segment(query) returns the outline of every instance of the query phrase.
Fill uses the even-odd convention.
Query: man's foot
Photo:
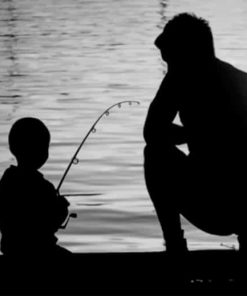
[[[247,235],[238,235],[239,249],[239,251],[243,254],[247,255]]]
[[[175,235],[171,237],[165,239],[165,241],[166,251],[170,253],[183,254],[184,254],[188,252],[187,242],[185,238],[183,236],[184,233],[182,229],[179,235],[180,236],[175,236]]]

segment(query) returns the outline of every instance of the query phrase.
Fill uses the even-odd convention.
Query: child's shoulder
[[[0,180],[0,190],[2,194],[2,192],[6,192],[9,191],[12,187],[12,189],[16,189],[15,188],[16,179],[18,179],[16,171],[16,167],[11,165],[10,167],[5,170]]]
[[[32,171],[21,168],[17,166],[11,165],[10,167],[6,169],[1,179],[1,183],[10,183],[15,184],[19,183],[23,185],[28,184],[28,187],[32,188],[34,187],[38,188],[43,187],[47,187],[51,190],[55,190],[53,184],[44,178],[43,174],[38,171]]]
[[[8,179],[14,177],[17,173],[17,167],[13,165],[12,165],[6,169],[3,174],[1,179],[3,180],[4,179]]]

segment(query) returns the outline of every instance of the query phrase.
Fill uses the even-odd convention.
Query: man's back
[[[192,78],[190,83],[183,88],[180,94],[179,103],[179,112],[181,120],[187,134],[187,139],[190,152],[190,156],[204,162],[213,161],[218,161],[222,165],[225,161],[229,161],[241,158],[244,163],[247,159],[246,153],[247,149],[247,74],[222,61],[216,59],[216,63],[204,73],[198,75],[195,73],[195,79]]]

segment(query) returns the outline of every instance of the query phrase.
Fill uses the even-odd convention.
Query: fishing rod
[[[91,133],[95,133],[96,132],[96,128],[95,127],[104,115],[107,116],[109,116],[110,112],[110,110],[117,106],[120,108],[122,105],[123,104],[128,103],[131,107],[132,103],[140,104],[140,102],[139,101],[131,100],[127,100],[125,101],[121,101],[117,103],[112,105],[103,112],[96,120],[91,127],[86,135],[81,142],[73,156],[70,161],[61,179],[57,188],[57,192],[59,192],[64,180],[66,177],[73,163],[74,165],[78,164],[79,160],[77,157],[78,154],[85,142]]]
[[[132,103],[140,104],[140,102],[138,101],[131,100],[127,100],[125,101],[121,101],[117,103],[112,105],[103,112],[96,120],[91,127],[86,135],[81,142],[73,156],[70,161],[61,179],[57,188],[57,192],[59,195],[59,191],[63,183],[63,182],[67,175],[73,163],[74,164],[78,164],[79,160],[77,157],[78,154],[85,142],[91,133],[95,133],[96,131],[95,127],[100,120],[104,115],[109,116],[110,112],[110,110],[117,106],[120,108],[122,104],[127,103],[132,106]],[[74,213],[70,213],[65,220],[65,221],[60,227],[60,229],[65,229],[71,217],[72,218],[76,218],[78,214]],[[66,194],[61,196],[70,196],[89,195],[95,195],[93,194]]]

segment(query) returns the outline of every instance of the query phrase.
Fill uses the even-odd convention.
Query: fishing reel
[[[65,229],[66,228],[68,223],[71,217],[72,218],[77,218],[77,214],[75,213],[70,213],[67,217],[63,225],[60,226],[60,229]]]

